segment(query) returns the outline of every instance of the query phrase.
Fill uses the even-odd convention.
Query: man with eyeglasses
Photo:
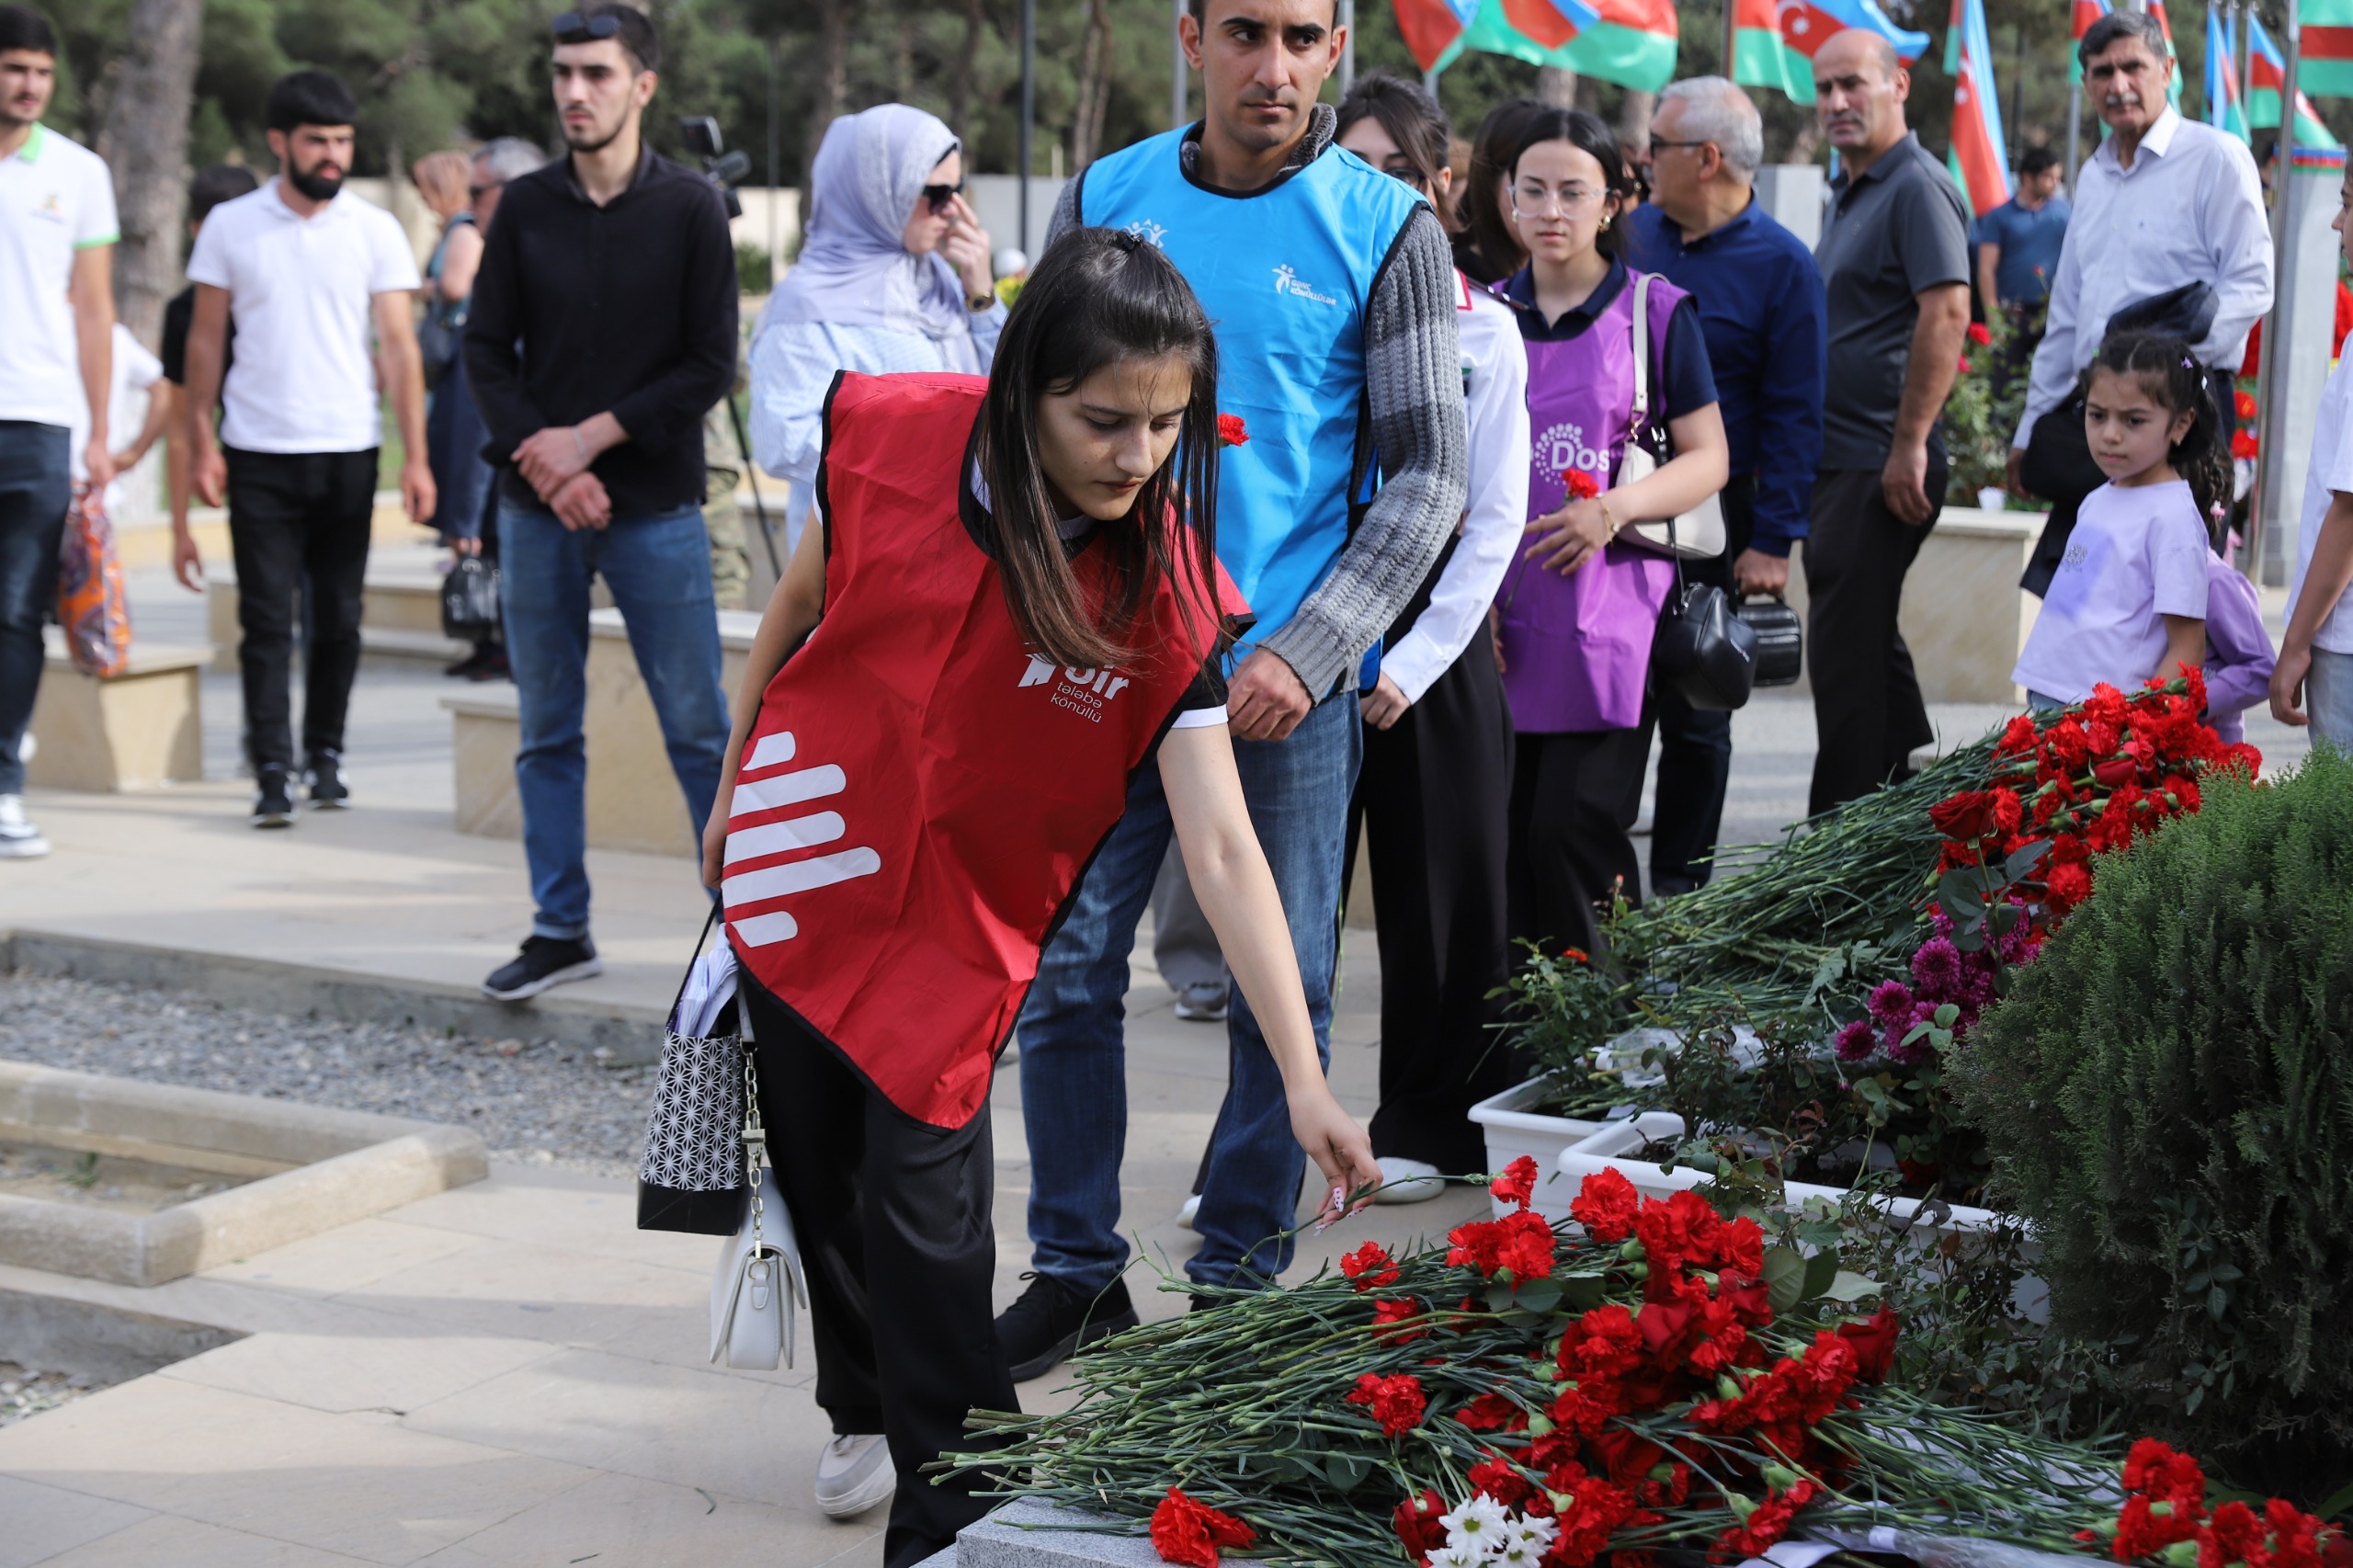
[[[584,865],[585,755],[582,733],[591,578],[602,576],[621,612],[698,838],[715,794],[729,729],[703,502],[702,415],[730,387],[736,359],[737,290],[733,249],[720,192],[707,179],[644,146],[640,120],[656,88],[660,41],[646,14],[614,0],[593,0],[553,19],[552,96],[569,155],[506,181],[486,239],[465,337],[466,368],[492,437],[486,455],[500,465],[498,528],[506,644],[521,710],[517,777],[536,914],[518,957],[483,982],[486,994],[511,1002],[601,972],[589,928],[590,887]]]
[[[1063,189],[1050,236],[1076,224],[1113,226],[1159,245],[1183,272],[1218,328],[1221,409],[1243,420],[1248,441],[1222,454],[1218,524],[1219,555],[1256,616],[1235,653],[1227,707],[1243,787],[1285,907],[1320,1050],[1328,1051],[1347,808],[1363,752],[1356,690],[1364,653],[1404,608],[1464,510],[1469,469],[1456,318],[1460,291],[1444,228],[1421,195],[1334,145],[1336,112],[1316,100],[1346,42],[1334,0],[1190,0],[1178,38],[1203,82],[1204,120],[1099,159]],[[1128,1253],[1119,1229],[1126,1102],[1123,1069],[1128,956],[1173,829],[1156,772],[1135,780],[1121,824],[1097,855],[1046,954],[1018,1026],[1024,1115],[1033,1136],[1030,1221],[1037,1280],[999,1320],[999,1336],[1017,1378],[1041,1374],[1080,1344],[1137,1319],[1119,1276]],[[1186,1272],[1202,1289],[1262,1286],[1289,1265],[1302,1168],[1273,1060],[1250,1008],[1237,996],[1229,1006],[1229,1090],[1213,1131],[1193,1226],[1202,1240]]]
[[[1686,564],[1686,577],[1744,594],[1785,592],[1791,550],[1809,531],[1809,506],[1823,441],[1825,331],[1824,285],[1806,246],[1756,203],[1752,185],[1763,155],[1762,119],[1746,94],[1723,76],[1705,76],[1674,83],[1662,92],[1651,124],[1651,200],[1631,211],[1624,223],[1627,264],[1665,277],[1694,296],[1723,421],[1733,477],[1722,494],[1728,545],[1722,557]],[[1651,850],[1651,885],[1655,895],[1690,891],[1709,881],[1733,760],[1731,714],[1695,710],[1669,687],[1653,693],[1651,715],[1662,736]]]

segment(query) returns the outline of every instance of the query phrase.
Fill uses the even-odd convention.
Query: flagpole
[[[1339,68],[1340,89],[1344,95],[1352,84],[1356,74],[1356,0],[1337,0],[1338,22],[1344,31],[1342,53]]]
[[[1170,129],[1182,128],[1189,123],[1188,105],[1188,67],[1181,43],[1181,24],[1188,8],[1188,0],[1171,0],[1171,40],[1172,59]]]
[[[1722,41],[1723,49],[1722,74],[1728,80],[1737,81],[1736,69],[1738,0],[1723,0],[1724,15]]]
[[[2259,588],[2263,584],[2266,517],[2282,486],[2286,449],[2286,407],[2290,356],[2283,336],[2287,302],[2285,290],[2275,289],[2274,303],[2264,323],[2258,409],[2259,426],[2256,483],[2247,518],[2243,571]],[[2270,221],[2275,279],[2285,278],[2290,181],[2293,172],[2301,45],[2300,0],[2285,0],[2284,24],[2286,36]]]
[[[2253,60],[2252,40],[2254,13],[2253,0],[2235,0],[2237,23],[2233,43],[2234,53],[2234,67],[2239,78],[2240,90],[2238,101],[2243,123],[2251,146],[2253,139],[2251,107]]]
[[[2080,75],[2070,80],[2068,97],[2065,181],[2071,203],[2075,198],[2080,153],[2080,134],[2083,103],[2082,86]]]

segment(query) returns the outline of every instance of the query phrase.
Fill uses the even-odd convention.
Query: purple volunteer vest
[[[1497,593],[1499,632],[1506,665],[1503,678],[1518,732],[1583,733],[1631,728],[1639,724],[1656,623],[1672,588],[1674,566],[1661,554],[1615,542],[1568,578],[1516,556]],[[1529,520],[1558,509],[1568,495],[1563,471],[1584,470],[1606,491],[1612,483],[1631,429],[1633,277],[1630,272],[1624,287],[1587,330],[1571,340],[1526,342],[1532,449]],[[1649,334],[1654,366],[1683,290],[1654,276],[1649,290]],[[1654,370],[1650,393],[1655,418],[1664,391]]]

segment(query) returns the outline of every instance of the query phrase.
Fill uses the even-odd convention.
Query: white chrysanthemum
[[[1489,1561],[1505,1568],[1537,1568],[1543,1555],[1543,1548],[1533,1544],[1528,1538],[1516,1531],[1505,1537],[1499,1549]]]
[[[1439,1523],[1447,1530],[1449,1547],[1468,1546],[1483,1555],[1492,1551],[1506,1532],[1508,1515],[1503,1505],[1483,1494],[1472,1496],[1452,1512],[1441,1517]]]
[[[1553,1518],[1523,1516],[1512,1518],[1508,1524],[1506,1538],[1508,1542],[1523,1545],[1529,1550],[1531,1561],[1543,1555],[1558,1535],[1559,1526]]]
[[[1434,1550],[1427,1558],[1428,1568],[1486,1568],[1494,1560],[1488,1553],[1467,1542],[1451,1544]]]

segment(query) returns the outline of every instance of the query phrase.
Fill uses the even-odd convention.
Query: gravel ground
[[[0,1358],[0,1428],[42,1412],[60,1407],[97,1391],[99,1384],[85,1374],[35,1371]]]
[[[652,1094],[653,1068],[608,1066],[586,1052],[550,1040],[483,1040],[409,1027],[265,1014],[233,1007],[189,994],[43,976],[0,976],[0,1057],[63,1068],[397,1116],[472,1128],[498,1157],[623,1176],[633,1175]]]

